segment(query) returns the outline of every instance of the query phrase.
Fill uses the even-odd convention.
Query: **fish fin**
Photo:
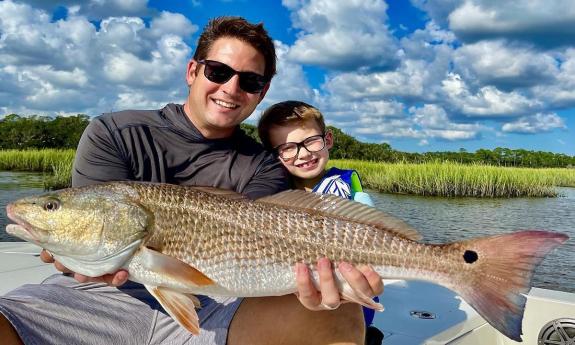
[[[146,286],[147,290],[154,296],[166,311],[178,324],[186,329],[194,335],[199,335],[200,330],[199,323],[199,318],[195,310],[196,305],[199,304],[199,300],[193,295],[183,293],[163,287]]]
[[[195,286],[203,286],[215,284],[214,281],[192,266],[176,258],[166,255],[151,248],[141,246],[140,251],[142,265],[147,269],[151,271],[160,273],[185,284],[189,284],[191,283]]]
[[[526,300],[525,296],[529,291],[534,269],[548,253],[568,239],[565,234],[533,230],[476,239],[446,245],[446,247],[452,246],[461,253],[461,260],[469,274],[461,274],[459,281],[448,287],[455,291],[495,328],[511,339],[521,342],[522,322]]]
[[[223,189],[215,187],[203,186],[190,186],[192,187],[187,187],[201,192],[224,197],[230,199],[244,199],[248,200],[248,198],[241,194],[231,190]]]
[[[375,310],[378,311],[383,311],[384,309],[383,305],[374,301],[373,299],[369,297],[357,292],[351,288],[348,284],[345,284],[341,292],[341,299],[347,300]]]
[[[191,299],[195,307],[195,308],[200,309],[202,308],[201,302],[200,301],[195,295],[191,294],[185,294],[187,297]]]
[[[254,202],[283,206],[287,206],[303,210],[319,212],[331,216],[335,216],[358,222],[378,228],[392,233],[398,236],[415,241],[421,240],[422,236],[415,229],[403,221],[378,209],[334,195],[312,193],[300,190],[290,190],[258,199]]]

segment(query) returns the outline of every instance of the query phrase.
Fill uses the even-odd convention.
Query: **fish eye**
[[[60,202],[59,201],[55,199],[51,199],[51,200],[46,201],[43,206],[44,210],[51,212],[54,211],[58,210],[60,206]]]

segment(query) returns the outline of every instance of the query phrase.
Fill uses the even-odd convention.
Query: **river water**
[[[518,230],[547,230],[565,233],[571,238],[557,249],[548,255],[537,269],[533,279],[533,286],[575,293],[575,188],[558,188],[563,197],[553,198],[530,198],[492,199],[425,197],[372,193],[376,207],[401,218],[420,231],[426,243],[443,243],[476,237],[510,232]]]
[[[426,243],[441,243],[481,236],[498,234],[523,229],[544,229],[566,233],[571,238],[547,257],[538,268],[534,276],[533,286],[570,292],[575,292],[575,221],[575,188],[560,188],[563,197],[555,198],[529,198],[495,199],[423,197],[385,194],[370,192],[377,207],[406,221],[421,232]],[[38,174],[15,172],[0,172],[0,241],[18,241],[4,232],[7,221],[5,211],[6,202],[22,197],[42,193],[42,176]]]

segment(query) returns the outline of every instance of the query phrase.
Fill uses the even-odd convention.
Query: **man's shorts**
[[[202,308],[196,310],[199,316],[201,330],[199,336],[194,336],[175,322],[141,284],[129,282],[118,288],[102,283],[78,283],[74,278],[56,273],[41,284],[24,285],[0,297],[0,311],[11,323],[26,345],[119,344],[133,345],[152,344],[225,344],[230,323],[241,302],[241,298],[196,296],[201,300]]]

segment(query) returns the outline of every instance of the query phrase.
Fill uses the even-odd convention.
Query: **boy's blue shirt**
[[[362,203],[372,207],[374,206],[373,202],[369,194],[363,192],[363,188],[358,173],[354,170],[345,170],[334,167],[331,167],[324,175],[321,181],[314,187],[312,191],[319,194],[331,194]]]

